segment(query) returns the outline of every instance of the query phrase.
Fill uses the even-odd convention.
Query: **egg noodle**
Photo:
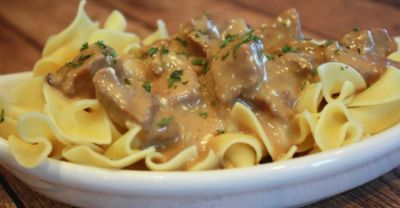
[[[141,163],[149,170],[160,171],[187,170],[191,171],[251,166],[259,164],[262,159],[268,156],[274,161],[292,159],[296,153],[312,154],[359,142],[371,135],[384,130],[398,123],[400,116],[400,70],[390,66],[380,79],[368,87],[363,77],[351,66],[338,62],[327,62],[317,67],[320,80],[314,83],[307,83],[301,92],[295,107],[296,113],[289,126],[289,145],[285,148],[277,148],[273,141],[269,138],[256,115],[249,107],[237,101],[231,110],[230,117],[234,124],[249,133],[226,133],[217,135],[211,134],[202,139],[209,147],[206,154],[200,157],[198,148],[193,144],[171,157],[151,146],[144,148],[139,148],[141,125],[131,123],[128,131],[121,133],[109,118],[97,99],[87,99],[69,98],[56,89],[48,85],[44,78],[48,73],[55,72],[76,56],[84,43],[94,43],[100,40],[116,50],[120,56],[126,58],[125,65],[129,65],[129,59],[137,58],[141,47],[152,44],[156,40],[168,38],[168,33],[164,22],[159,19],[157,31],[142,40],[134,33],[126,32],[127,23],[123,15],[118,11],[113,11],[108,17],[103,27],[90,19],[84,10],[85,1],[81,1],[77,15],[72,23],[60,33],[49,38],[46,43],[42,53],[42,58],[34,64],[32,77],[2,83],[0,87],[0,102],[4,121],[0,125],[0,136],[8,140],[10,151],[19,164],[27,168],[36,167],[47,158],[51,158],[85,165],[117,169],[135,169],[135,165]],[[400,62],[400,54],[396,52],[388,57]],[[320,109],[321,103],[327,103]]]

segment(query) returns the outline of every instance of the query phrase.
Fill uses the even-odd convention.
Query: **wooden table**
[[[217,21],[222,21],[232,17],[241,16],[254,26],[270,21],[283,10],[294,7],[300,12],[304,32],[311,38],[336,39],[356,26],[363,28],[383,27],[388,29],[392,35],[400,35],[400,2],[395,0],[357,0],[353,1],[341,0],[322,1],[318,0],[242,0],[230,1],[196,0],[184,2],[160,0],[125,1],[99,0],[89,2],[86,8],[92,18],[103,22],[106,16],[114,9],[118,9],[124,13],[129,23],[128,30],[144,36],[155,30],[155,21],[159,18],[164,19],[171,33],[177,31],[178,24],[200,14],[202,10],[206,10]],[[0,0],[0,74],[31,70],[34,63],[40,56],[41,50],[48,36],[57,33],[68,25],[75,15],[78,0],[63,1],[59,0],[36,0],[32,1],[16,0]],[[400,207],[400,166],[385,175],[362,186],[347,192],[309,206],[310,207]],[[71,207],[42,196],[32,191],[0,166],[0,207]]]

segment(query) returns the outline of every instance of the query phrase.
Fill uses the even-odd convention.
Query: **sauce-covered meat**
[[[338,61],[352,66],[364,77],[368,84],[375,82],[384,72],[389,65],[400,67],[399,63],[386,59],[389,54],[398,48],[385,29],[356,30],[344,35],[337,41],[329,41],[319,45],[303,37],[299,16],[293,8],[278,16],[272,23],[256,28],[250,27],[243,18],[235,18],[218,25],[206,14],[185,23],[176,34],[167,39],[159,40],[141,49],[141,59],[126,56],[119,58],[113,49],[100,42],[90,45],[85,44],[77,57],[58,71],[47,76],[47,82],[70,97],[97,98],[113,122],[121,129],[127,129],[133,123],[141,125],[142,129],[140,135],[142,147],[155,146],[160,150],[168,152],[177,152],[191,145],[196,145],[200,151],[207,151],[207,141],[211,136],[228,132],[236,133],[246,131],[234,125],[229,116],[231,109],[236,102],[243,102],[255,113],[266,133],[272,139],[271,144],[284,152],[289,149],[288,126],[294,115],[294,107],[302,89],[307,82],[315,82],[319,79],[315,69],[321,64],[330,61]]]

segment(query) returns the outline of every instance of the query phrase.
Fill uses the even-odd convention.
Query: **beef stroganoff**
[[[77,15],[72,23],[63,31],[49,38],[44,47],[41,58],[33,67],[33,76],[16,81],[3,83],[0,89],[1,113],[0,136],[7,139],[12,154],[21,165],[28,168],[36,167],[47,157],[85,165],[118,169],[134,169],[162,171],[183,170],[204,170],[253,166],[261,163],[285,160],[329,150],[357,142],[397,124],[400,118],[400,58],[396,42],[385,29],[362,30],[357,27],[337,40],[319,42],[304,37],[297,11],[289,8],[272,22],[255,29],[248,25],[243,18],[234,18],[222,24],[216,24],[206,12],[182,25],[177,34],[169,35],[164,23],[159,19],[157,31],[142,40],[136,34],[125,31],[127,23],[120,11],[112,11],[102,27],[88,17],[84,10],[85,1],[81,1]]]

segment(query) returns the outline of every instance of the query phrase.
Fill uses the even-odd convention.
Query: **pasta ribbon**
[[[315,128],[317,122],[317,118],[316,115],[312,115],[311,113],[307,111],[303,111],[302,113],[295,115],[295,116],[292,120],[289,126],[288,132],[288,136],[291,142],[297,146],[298,147],[297,152],[303,152],[313,148],[314,144],[313,132]]]
[[[64,96],[62,93],[46,84],[43,89],[46,102],[45,111],[51,120],[57,128],[64,139],[73,144],[86,144],[90,143],[99,144],[110,144],[112,141],[112,137],[110,123],[106,114],[100,105],[97,100],[88,100],[90,99],[82,100],[70,99]]]
[[[88,38],[88,43],[94,43],[101,40],[107,45],[113,48],[118,52],[121,53],[125,53],[125,51],[130,51],[128,50],[131,44],[137,44],[141,41],[140,40],[138,36],[134,34],[116,30],[110,29],[100,29],[91,33]]]
[[[396,68],[392,67],[388,67],[386,71],[383,76],[367,89],[362,92],[356,96],[353,101],[349,105],[350,107],[365,106],[377,105],[381,104],[388,103],[400,100],[400,70]]]
[[[352,118],[351,114],[347,108],[343,103],[339,102],[331,102],[326,105],[321,114],[319,119],[316,124],[314,134],[314,138],[316,143],[321,150],[324,151],[336,148],[349,143],[354,143],[360,140],[362,136],[363,132],[362,126]]]
[[[386,103],[377,105],[366,106],[353,108],[350,108],[350,111],[354,118],[359,121],[362,125],[365,133],[369,134],[373,134],[384,130],[392,126],[397,123],[400,119],[400,100],[390,102]]]
[[[62,150],[65,148],[66,143],[61,138],[60,134],[57,130],[52,124],[48,117],[40,113],[33,112],[31,113],[27,113],[20,116],[18,123],[18,132],[21,138],[27,141],[33,138],[42,138],[46,139],[51,142],[52,150],[50,157],[60,159]]]
[[[4,116],[4,120],[1,124],[0,122],[0,137],[7,139],[9,136],[10,135],[18,135],[17,130],[17,120],[11,117]]]
[[[187,170],[192,171],[209,170],[218,168],[219,164],[219,160],[216,154],[213,150],[209,150],[208,154],[207,154],[206,158],[205,158],[194,165]]]
[[[55,72],[66,63],[73,59],[78,53],[83,43],[85,43],[89,35],[94,31],[99,28],[99,24],[94,22],[89,18],[84,10],[84,7],[87,1],[82,0],[79,5],[78,12],[74,20],[68,27],[58,34],[50,37],[47,41],[43,50],[42,57],[34,66],[33,71],[34,76],[42,76],[47,74],[51,72]]]
[[[233,134],[225,133],[227,134],[222,134],[211,139],[209,143],[210,147],[214,151],[221,162],[222,166],[225,168],[243,167],[252,166],[259,163],[263,156],[263,146],[258,139],[249,135],[241,134]]]
[[[156,41],[161,39],[165,39],[168,38],[168,31],[164,22],[165,21],[159,20],[157,20],[157,25],[158,29],[153,33],[147,37],[143,40],[143,45],[148,46],[146,45],[150,45]]]
[[[63,152],[63,157],[65,157],[68,161],[80,164],[99,167],[119,169],[126,167],[135,163],[145,158],[146,156],[155,151],[155,147],[150,147],[146,149],[142,150],[138,150],[133,152],[125,157],[118,159],[114,160],[105,156],[100,152],[94,148],[88,145],[76,145],[65,148]]]
[[[18,163],[27,168],[32,168],[38,166],[42,161],[48,157],[52,150],[52,145],[48,139],[39,137],[35,138],[31,138],[25,141],[19,138],[14,135],[10,135],[8,139],[8,143],[11,153]]]
[[[125,31],[126,27],[127,27],[127,23],[125,18],[121,12],[117,10],[114,10],[107,18],[104,25],[104,28],[107,29],[119,31]]]
[[[281,151],[266,134],[262,126],[258,120],[255,114],[248,108],[240,102],[236,102],[234,106],[231,111],[231,116],[234,121],[239,125],[255,133],[259,138],[264,145],[263,151],[263,155],[269,154],[274,161],[281,160],[287,158],[293,157],[293,150],[286,152],[281,152]],[[264,151],[266,147],[267,152]],[[295,146],[290,148],[296,148]]]
[[[351,102],[355,93],[361,90],[366,88],[366,83],[362,76],[352,67],[348,65],[342,63],[336,62],[330,62],[323,64],[318,67],[318,73],[320,77],[322,85],[322,90],[324,97],[328,103],[335,101],[340,101],[346,104]],[[337,98],[333,98],[335,94],[339,94]]]
[[[306,85],[305,89],[300,93],[295,109],[298,112],[302,112],[306,110],[312,113],[316,113],[318,112],[318,108],[323,98],[322,89],[322,84],[320,83],[314,83]]]
[[[198,156],[198,152],[196,146],[194,145],[183,150],[176,155],[172,158],[167,161],[165,161],[167,156],[159,152],[153,152],[147,155],[145,159],[146,166],[151,170],[160,171],[182,170],[185,166],[189,160],[192,160]]]

